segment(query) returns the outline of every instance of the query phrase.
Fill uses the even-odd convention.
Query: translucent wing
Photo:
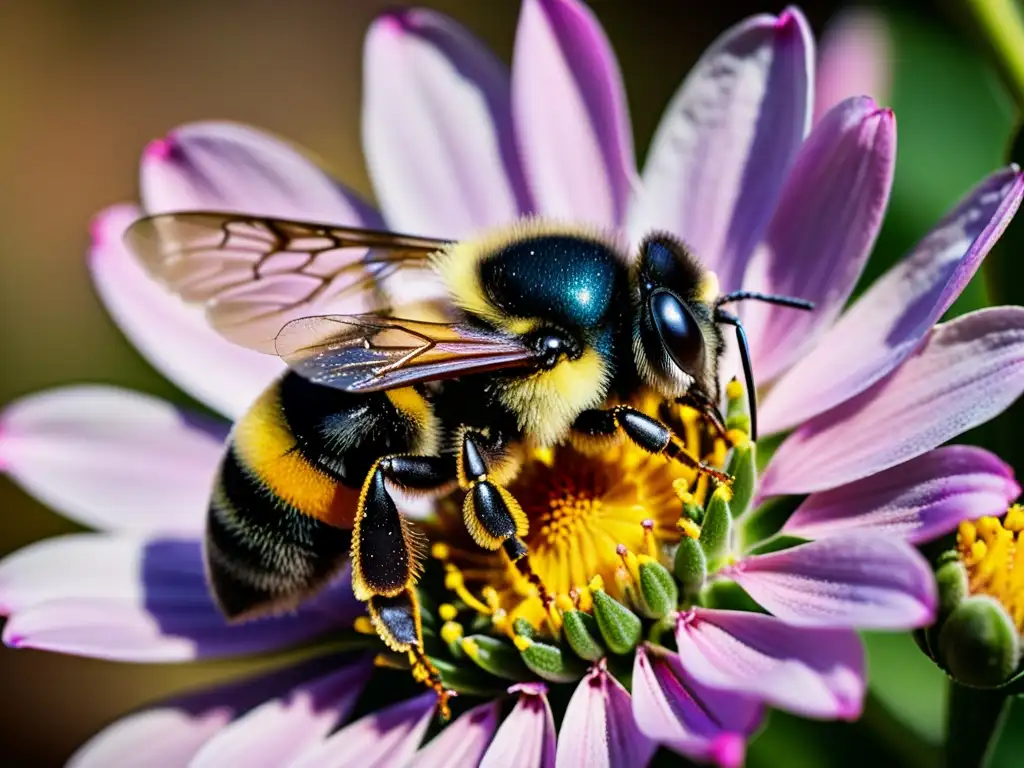
[[[389,389],[422,381],[450,378],[471,373],[532,364],[539,356],[515,338],[475,328],[467,324],[426,322],[373,315],[325,315],[294,320],[283,328],[277,339],[277,351],[292,369],[313,383],[353,392],[363,392]]]
[[[281,328],[292,319],[330,311],[369,312],[381,309],[386,303],[379,289],[382,281],[399,268],[423,271],[425,279],[429,274],[427,256],[446,245],[445,241],[363,229],[341,227],[227,213],[187,212],[158,215],[142,219],[131,226],[126,235],[127,244],[151,274],[187,302],[203,305],[212,327],[232,342],[263,352],[275,353],[274,340]]]

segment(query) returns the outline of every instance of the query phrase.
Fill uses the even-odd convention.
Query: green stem
[[[1017,0],[964,0],[963,6],[984,40],[988,53],[993,59],[1002,76],[1006,86],[1020,111],[1024,111],[1024,23]]]
[[[982,768],[991,756],[1010,708],[1010,697],[1000,690],[990,690],[970,688],[951,681],[945,744],[945,767],[950,768]]]

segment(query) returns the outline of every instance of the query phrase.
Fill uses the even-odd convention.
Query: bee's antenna
[[[753,300],[803,310],[814,310],[814,302],[787,296],[749,291],[735,291],[718,297],[715,302],[716,309],[726,304],[746,300]]]
[[[756,442],[757,438],[757,414],[756,395],[749,346],[746,334],[743,325],[738,317],[726,311],[716,308],[714,317],[717,322],[733,326],[736,330],[740,354],[747,390],[750,411],[751,439]]]

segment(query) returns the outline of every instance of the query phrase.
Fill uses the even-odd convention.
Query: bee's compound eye
[[[663,345],[674,363],[683,371],[690,372],[703,368],[705,346],[702,331],[690,312],[682,302],[672,293],[665,291],[656,291],[649,299],[650,310]]]

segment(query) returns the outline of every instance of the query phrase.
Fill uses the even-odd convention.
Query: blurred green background
[[[91,288],[84,263],[89,218],[101,207],[136,197],[136,162],[144,144],[182,121],[226,117],[269,129],[313,150],[348,184],[370,196],[359,140],[362,35],[371,20],[387,3],[376,0],[234,0],[132,3],[115,0],[7,0],[0,10],[0,404],[47,387],[86,381],[112,383],[187,402],[136,354],[105,315]],[[994,74],[964,34],[955,9],[928,2],[890,2],[881,9],[890,27],[895,58],[891,98],[899,126],[899,155],[891,209],[866,282],[898,258],[969,186],[1001,163],[1011,131],[1013,113]],[[5,649],[0,650],[0,683],[7,702],[0,710],[0,763],[7,765],[60,765],[87,736],[129,708],[238,670],[238,666],[160,667],[120,665]],[[905,636],[882,635],[869,638],[873,698],[859,724],[813,724],[778,715],[752,749],[750,765],[823,766],[886,759],[909,765],[935,765],[936,752],[919,744],[941,736],[945,681]],[[779,12],[782,6],[743,2],[694,3],[668,0],[594,0],[591,4],[608,32],[624,70],[638,149],[642,153],[666,102],[703,48],[726,26],[753,12]],[[0,554],[74,528],[0,477]],[[421,3],[458,17],[508,60],[518,11],[517,0],[427,0]],[[1024,711],[1000,746],[997,765],[1024,764]],[[809,2],[801,5],[818,36],[845,3]],[[975,306],[983,297],[980,280],[955,311]]]

